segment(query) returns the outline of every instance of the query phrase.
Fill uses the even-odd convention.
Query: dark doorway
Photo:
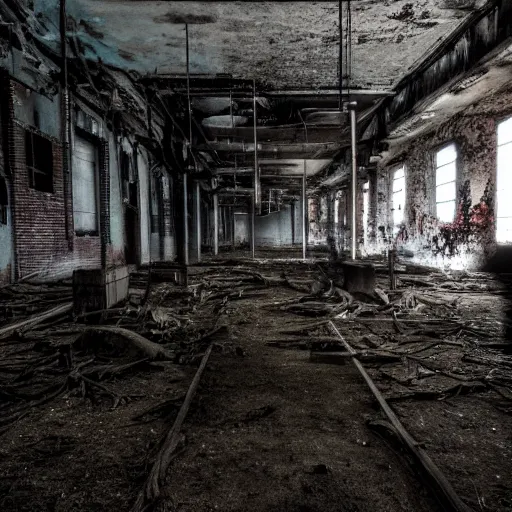
[[[138,215],[135,209],[128,206],[125,211],[125,259],[127,264],[138,264],[138,239],[137,235],[138,221]]]

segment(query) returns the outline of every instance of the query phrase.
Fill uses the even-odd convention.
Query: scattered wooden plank
[[[462,501],[444,475],[417,442],[406,430],[358,359],[356,351],[348,344],[333,322],[329,321],[330,328],[335,333],[351,355],[352,361],[366,382],[384,412],[401,439],[414,457],[421,465],[425,471],[433,485],[438,496],[450,509],[456,512],[473,512],[473,510]]]
[[[9,335],[18,330],[34,326],[54,317],[56,317],[72,311],[73,307],[73,303],[69,302],[51,309],[45,312],[30,317],[22,321],[0,328],[0,339]]]
[[[193,399],[199,385],[200,380],[208,361],[212,351],[213,345],[210,345],[204,355],[197,371],[188,390],[182,405],[174,423],[168,432],[165,440],[159,452],[144,486],[143,490],[139,494],[137,500],[132,509],[132,512],[140,512],[148,509],[149,505],[159,498],[160,494],[160,487],[163,482],[174,453],[179,444],[180,438],[180,431]]]

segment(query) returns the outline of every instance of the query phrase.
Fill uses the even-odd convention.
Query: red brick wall
[[[10,141],[12,156],[14,203],[14,220],[17,255],[16,274],[18,278],[36,271],[44,271],[49,276],[70,275],[74,268],[100,267],[100,237],[74,237],[74,251],[69,250],[66,238],[66,214],[64,202],[64,191],[62,157],[62,147],[59,141],[47,137],[53,143],[53,194],[38,191],[29,187],[29,180],[25,158],[25,128],[16,121],[12,124]],[[72,215],[71,206],[68,215]]]
[[[66,224],[73,226],[72,194],[70,186],[65,187],[63,165],[63,150],[61,141],[29,127],[52,142],[53,154],[53,193],[46,193],[30,188],[25,153],[25,126],[15,119],[13,104],[13,93],[14,83],[4,73],[0,78],[0,91],[5,102],[3,106],[3,124],[5,167],[9,169],[13,177],[13,199],[12,203],[13,219],[13,228],[16,258],[15,273],[17,279],[34,272],[43,272],[46,278],[69,276],[75,268],[99,268],[102,263],[102,239],[105,249],[103,253],[105,266],[124,262],[124,255],[113,252],[110,243],[110,213],[109,162],[108,145],[104,142],[100,148],[100,235],[93,237],[76,237],[71,230],[72,239],[70,244],[66,236]],[[68,200],[66,211],[65,196]]]

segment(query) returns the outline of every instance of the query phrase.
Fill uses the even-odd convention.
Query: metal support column
[[[189,244],[188,221],[188,174],[184,174],[183,179],[183,238],[184,242],[183,253],[183,263],[188,266],[189,262]],[[190,163],[192,159],[192,127],[191,108],[190,93],[189,46],[188,24],[185,24],[186,38],[186,63],[187,85],[188,114],[189,122],[188,158],[188,165],[190,168]]]
[[[354,261],[356,258],[357,224],[356,218],[357,206],[357,156],[356,133],[356,113],[355,106],[353,103],[350,107],[351,127],[351,150],[352,172],[352,208],[351,231],[352,236],[351,245],[351,256]]]
[[[261,186],[259,169],[258,158],[258,150],[257,127],[257,111],[256,90],[255,79],[253,82],[253,120],[254,142],[254,193],[255,211],[259,213],[261,212]]]
[[[213,197],[213,201],[214,231],[214,255],[218,255],[219,249],[219,220],[218,195],[216,192]]]
[[[196,231],[196,236],[197,248],[196,246],[197,254],[197,262],[201,262],[201,204],[200,185],[197,180],[195,183],[195,209]]]
[[[189,263],[189,243],[188,220],[188,174],[184,174],[183,177],[183,264],[188,265]]]
[[[307,179],[306,170],[307,166],[306,165],[306,160],[304,160],[304,166],[302,184],[302,235],[303,257],[304,261],[306,258],[307,241],[306,226],[307,203],[306,192],[306,177]]]
[[[255,259],[255,206],[254,195],[251,202],[251,248],[252,258]]]

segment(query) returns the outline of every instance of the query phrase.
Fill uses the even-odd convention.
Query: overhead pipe
[[[262,97],[274,98],[287,97],[330,97],[337,98],[340,94],[340,89],[316,89],[314,90],[285,90],[263,91],[259,93]],[[195,89],[191,91],[191,97],[208,97],[229,98],[231,93],[233,98],[241,100],[252,101],[251,91],[248,89],[238,91],[227,88],[210,88],[206,89]],[[354,95],[376,97],[387,97],[394,96],[396,93],[392,91],[363,89],[351,89],[349,94]],[[165,95],[186,94],[186,89],[173,88],[175,89],[161,89],[161,94]],[[348,96],[349,90],[343,88],[342,93],[343,96]]]
[[[334,142],[308,143],[273,143],[265,144],[259,143],[257,144],[241,142],[221,142],[209,141],[208,144],[201,145],[196,148],[200,151],[234,151],[244,153],[252,153],[257,154],[261,152],[278,154],[283,153],[313,152],[326,151],[335,151],[339,149],[340,145]]]

